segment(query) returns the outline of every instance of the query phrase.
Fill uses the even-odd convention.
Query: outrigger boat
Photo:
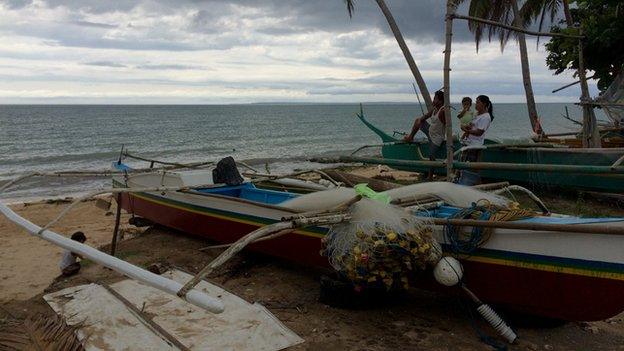
[[[499,181],[509,181],[517,183],[544,186],[575,188],[620,193],[624,187],[624,174],[609,173],[609,168],[622,162],[624,155],[624,147],[592,148],[577,148],[555,143],[505,144],[493,139],[486,139],[485,144],[480,153],[479,162],[502,164],[531,165],[551,165],[553,170],[558,166],[571,166],[601,167],[607,169],[604,173],[567,173],[552,171],[534,171],[518,169],[512,170],[490,169],[483,169],[479,172],[482,178]],[[428,172],[431,166],[424,164],[408,164],[392,161],[429,161],[428,141],[424,138],[407,143],[388,134],[372,124],[365,117],[361,111],[357,116],[365,125],[381,138],[383,144],[381,148],[382,159],[373,160],[377,163],[386,164],[401,170],[424,173]],[[435,156],[436,159],[445,160],[447,152],[441,148]],[[447,170],[443,167],[433,169],[436,174],[445,175]],[[454,143],[454,150],[460,150],[462,146],[455,138]],[[455,159],[459,159],[459,152],[456,152]]]
[[[459,257],[464,267],[466,283],[483,301],[505,307],[518,312],[571,321],[589,321],[606,319],[624,311],[624,243],[624,236],[605,233],[585,234],[579,233],[509,229],[495,229],[487,242],[469,256]],[[272,224],[298,213],[282,204],[301,195],[257,188],[249,181],[233,186],[213,183],[211,171],[202,170],[182,171],[160,171],[152,173],[133,174],[131,169],[124,165],[115,163],[115,167],[126,174],[113,177],[113,186],[130,188],[171,187],[189,187],[185,190],[158,192],[129,192],[120,194],[120,204],[127,212],[167,227],[223,243],[231,243],[260,227]],[[327,258],[320,255],[321,240],[328,232],[328,227],[307,227],[270,240],[255,242],[249,249],[303,265],[329,268]],[[624,225],[624,218],[589,218],[546,216],[537,216],[532,218],[514,221],[518,223],[618,226]],[[459,211],[458,207],[439,205],[428,212],[435,218],[448,218]],[[442,224],[434,227],[434,236],[445,250],[449,249]],[[423,281],[423,287],[434,286]]]

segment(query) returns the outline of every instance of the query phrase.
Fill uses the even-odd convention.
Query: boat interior
[[[300,194],[256,188],[253,183],[245,183],[235,186],[227,186],[204,188],[196,189],[197,192],[209,194],[215,194],[225,196],[232,197],[273,205],[277,205],[283,202],[299,196]]]

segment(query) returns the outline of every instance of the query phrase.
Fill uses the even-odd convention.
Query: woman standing
[[[477,114],[470,124],[460,127],[464,131],[464,135],[461,141],[464,146],[470,147],[462,153],[462,161],[467,162],[475,162],[479,160],[480,153],[481,149],[478,147],[484,145],[485,133],[489,127],[494,117],[492,104],[488,96],[484,95],[479,95],[476,99],[475,107]],[[480,182],[480,178],[477,172],[469,171],[462,171],[458,184],[469,185],[473,185]]]

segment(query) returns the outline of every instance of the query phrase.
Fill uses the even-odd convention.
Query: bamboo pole
[[[313,169],[314,170],[309,170],[296,172],[292,173],[279,175],[275,174],[253,173],[243,172],[243,175],[246,176],[260,178],[267,178],[265,179],[252,179],[251,182],[259,182],[269,180],[275,180],[285,178],[295,177],[301,175],[309,173],[315,173],[320,175],[324,177],[334,185],[336,186],[340,186],[339,182],[338,182],[321,170]]]
[[[601,146],[601,142],[596,119],[592,106],[583,103],[583,147],[595,148]],[[579,52],[578,65],[578,74],[581,86],[582,95],[581,96],[581,103],[590,101],[590,97],[586,77],[586,73],[584,63],[584,54],[583,56],[584,43],[582,39],[579,39],[579,43],[578,48]]]
[[[111,256],[115,256],[117,246],[117,242],[120,222],[121,212],[121,194],[117,194],[116,199],[116,214],[113,235],[111,242],[110,254]]]
[[[297,218],[290,221],[279,222],[266,226],[260,228],[244,236],[230,246],[216,258],[207,265],[182,287],[177,293],[178,296],[183,297],[201,281],[205,277],[227,261],[237,253],[247,246],[263,237],[280,233],[296,228],[317,225],[322,225],[335,224],[349,220],[350,216],[343,214],[332,214],[306,218]]]
[[[144,283],[155,288],[173,295],[182,287],[182,284],[150,272],[117,258],[113,257],[94,248],[70,239],[49,230],[46,230],[30,222],[18,215],[5,205],[0,202],[0,213],[4,214],[10,221],[23,228],[32,235],[52,243],[60,247],[82,256],[131,278]],[[224,306],[221,300],[211,297],[198,290],[191,290],[185,296],[185,300],[192,304],[214,313],[220,313],[224,311]]]
[[[471,16],[467,16],[454,14],[453,18],[457,19],[461,19],[475,22],[487,24],[507,29],[513,31],[536,36],[559,37],[568,38],[572,38],[577,39],[584,37],[580,35],[573,35],[561,33],[545,32],[540,32],[532,31],[517,27],[504,24],[499,22],[493,21]]]
[[[611,165],[611,169],[615,169],[621,165],[624,161],[624,155],[623,155]]]
[[[139,156],[131,154],[127,150],[122,153],[126,157],[144,161],[149,162],[152,164],[155,163],[183,168],[195,168],[201,166],[212,164],[215,163],[211,161],[209,162],[200,162],[187,164],[183,164],[174,162],[163,161]]]
[[[624,235],[624,228],[621,224],[615,225],[593,224],[563,224],[541,223],[528,222],[508,221],[491,221],[483,220],[461,219],[439,218],[423,217],[437,225],[467,226],[506,229],[512,229],[536,231],[544,231],[572,233],[615,235]]]
[[[465,162],[453,161],[453,167],[460,170],[467,169],[484,170],[486,169],[495,170],[537,172],[556,173],[598,174],[624,174],[624,167],[617,167],[612,169],[611,166],[590,166],[568,165],[532,164],[499,163],[489,162]],[[373,164],[384,164],[389,166],[412,167],[423,167],[442,168],[446,167],[446,162],[438,161],[418,161],[376,158],[367,158],[359,157],[341,156],[339,158],[340,162],[355,162]]]
[[[624,107],[624,103],[608,102],[588,101],[583,101],[574,104],[585,106],[583,105],[595,106],[614,107]]]
[[[419,92],[417,91],[416,86],[413,82],[412,84],[413,88],[419,104],[421,111],[421,112],[424,116],[425,113],[419,96]]]
[[[577,81],[570,83],[554,90],[552,90],[552,93],[555,93],[562,90],[580,83],[582,81],[578,80]],[[595,75],[593,75],[589,77],[586,77],[586,81],[587,80],[594,78]]]
[[[551,137],[568,136],[572,136],[578,134],[582,132],[567,132],[565,133],[556,133],[544,135],[544,137]],[[613,128],[608,128],[598,129],[598,132],[601,133],[613,131],[619,131],[624,130],[624,127],[611,127]]]
[[[445,122],[447,158],[446,159],[447,181],[451,182],[454,180],[453,167],[453,149],[452,126],[452,120],[450,106],[450,63],[451,55],[452,35],[453,15],[455,11],[455,6],[453,0],[447,0],[447,10],[445,22],[446,28],[446,35],[444,55],[444,100]]]

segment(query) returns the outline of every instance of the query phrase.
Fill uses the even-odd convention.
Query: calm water
[[[271,163],[272,172],[284,172],[297,168],[312,168],[304,163],[305,157],[336,154],[380,141],[354,116],[360,106],[347,104],[334,105],[320,104],[316,105],[244,105],[174,106],[64,105],[0,105],[0,182],[33,171],[86,170],[107,170],[123,144],[132,152],[151,157],[181,162],[213,160],[228,156],[258,164]],[[51,196],[82,191],[106,184],[103,180],[98,181],[82,179],[62,180],[37,179],[4,194],[0,194],[0,198],[11,199]],[[495,108],[495,119],[487,136],[503,139],[528,138],[530,129],[525,106],[520,104],[497,104]],[[415,116],[421,114],[418,104],[364,104],[364,111],[370,121],[387,131],[408,130]],[[561,116],[566,104],[539,104],[538,108],[543,119],[542,124],[547,132],[562,132],[574,130],[575,126]],[[567,104],[572,118],[580,119],[581,110],[573,104]],[[133,166],[144,167],[148,165],[130,162]]]

